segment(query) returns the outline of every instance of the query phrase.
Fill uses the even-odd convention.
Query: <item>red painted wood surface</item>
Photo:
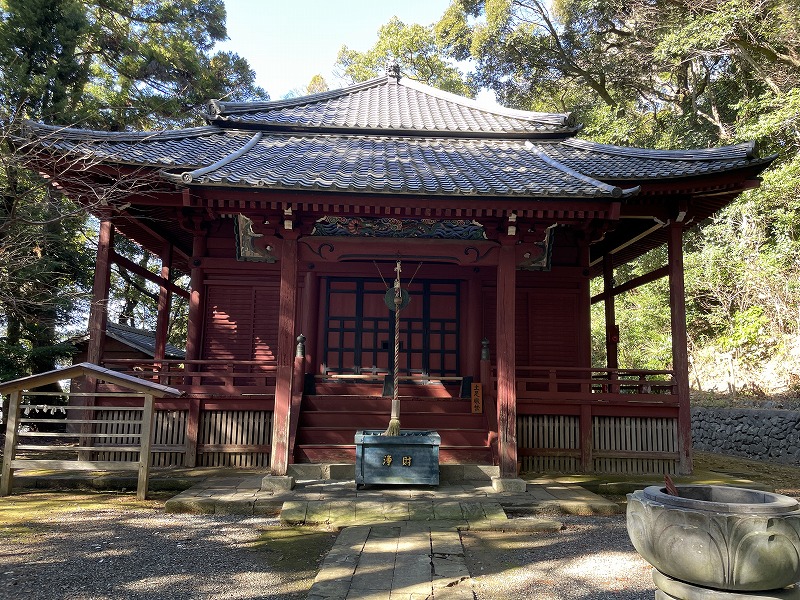
[[[203,357],[207,359],[258,360],[268,362],[277,361],[280,300],[280,283],[276,280],[253,283],[234,283],[209,277],[207,284],[205,328],[203,340]]]
[[[172,261],[172,245],[168,243],[165,247],[161,255],[161,274],[162,283],[159,287],[159,292],[157,310],[157,316],[155,337],[154,359],[159,360],[164,358],[168,334],[171,299],[171,292],[163,282],[169,281]]]
[[[301,332],[306,338],[306,363],[310,372],[315,373],[320,372],[318,360],[320,353],[319,319],[320,309],[320,283],[318,275],[313,271],[306,271],[303,291],[302,310],[300,322]]]
[[[516,358],[515,354],[516,326],[516,302],[515,295],[516,273],[513,240],[501,248],[497,271],[497,346],[496,350],[498,431],[500,470],[501,477],[517,477],[516,452],[517,448],[516,437],[516,399],[515,382]]]
[[[275,407],[273,415],[273,441],[271,459],[272,473],[285,476],[289,462],[290,418],[292,397],[295,347],[295,322],[298,305],[298,296],[297,241],[292,231],[284,231],[285,236],[281,260],[280,300],[278,316],[278,362],[275,397]]]
[[[205,294],[204,283],[204,271],[202,267],[202,260],[206,253],[207,246],[206,233],[198,224],[194,232],[190,280],[190,294],[188,312],[186,359],[192,360],[201,358],[201,339],[204,323],[204,311],[203,302]]]
[[[619,364],[618,361],[619,332],[616,325],[615,298],[612,292],[614,287],[613,268],[613,264],[610,256],[605,256],[603,262],[604,290],[606,294],[604,303],[605,323],[607,366],[613,369],[617,368]]]
[[[681,474],[688,474],[692,472],[691,437],[691,420],[688,373],[689,367],[686,322],[684,271],[682,241],[683,223],[673,222],[669,227],[668,251],[671,327],[672,339],[673,367],[677,384],[679,411],[678,432]]]
[[[98,247],[88,327],[89,333],[89,343],[87,353],[87,361],[93,364],[100,364],[102,358],[107,320],[107,306],[110,284],[110,255],[113,249],[114,229],[112,222],[107,218],[101,220],[98,238]]]

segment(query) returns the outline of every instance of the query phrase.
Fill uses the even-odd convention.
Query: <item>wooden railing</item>
[[[518,456],[523,468],[536,470],[639,473],[650,472],[676,472],[679,460],[678,441],[678,407],[677,385],[673,371],[566,367],[517,366],[515,379]],[[497,370],[493,368],[480,378],[490,380],[489,396],[495,396]]]
[[[176,388],[190,395],[249,394],[275,394],[277,366],[276,361],[211,359],[190,360],[178,359],[166,359],[158,361],[145,361],[138,359],[109,359],[104,361],[104,366],[115,371]]]
[[[155,397],[177,397],[181,393],[176,389],[111,371],[90,363],[81,363],[64,369],[39,374],[0,384],[0,394],[10,393],[10,399],[0,485],[0,496],[8,495],[12,492],[14,470],[21,469],[96,470],[132,470],[138,472],[137,496],[143,500],[147,493],[151,460]],[[107,399],[120,404],[109,407],[96,405],[98,393],[95,389],[100,381],[112,384],[125,391],[101,394]],[[62,381],[70,381],[70,392],[39,390]],[[63,405],[58,401],[76,397],[78,402]],[[126,458],[118,460],[103,460],[116,454]],[[53,431],[43,431],[38,428],[49,425]]]
[[[660,404],[677,404],[677,384],[671,370],[643,370],[627,369],[518,366],[516,370],[516,392],[518,401],[528,399],[536,401],[565,400],[581,402],[619,402],[627,404],[635,402],[654,402]]]

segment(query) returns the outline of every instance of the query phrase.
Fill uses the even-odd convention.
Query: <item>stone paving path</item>
[[[348,527],[340,533],[334,546],[325,559],[308,596],[308,600],[418,600],[434,598],[442,600],[471,600],[473,596],[472,584],[466,563],[458,529],[409,522],[404,524]]]
[[[465,524],[484,520],[506,521],[506,511],[525,512],[559,511],[569,514],[616,514],[619,510],[618,505],[579,486],[539,480],[534,484],[528,483],[524,492],[495,492],[487,481],[474,481],[436,486],[382,487],[372,486],[357,490],[353,481],[310,480],[297,482],[295,489],[274,489],[264,483],[271,478],[253,475],[234,477],[210,477],[168,500],[165,507],[167,512],[179,512],[213,514],[235,514],[261,516],[280,516],[283,524],[328,525],[340,527],[388,522],[421,521],[450,521]]]
[[[578,486],[543,480],[519,486],[525,491],[497,492],[487,480],[448,483],[438,486],[372,486],[357,490],[354,481],[318,480],[299,481],[293,489],[283,488],[284,479],[268,477],[243,475],[208,478],[170,499],[165,504],[165,511],[232,515],[279,516],[283,525],[321,525],[341,529],[334,546],[325,558],[308,596],[309,600],[463,600],[473,599],[472,581],[465,563],[460,534],[462,530],[547,532],[558,531],[562,525],[557,521],[537,518],[508,519],[507,510],[522,514],[559,511],[570,514],[615,514],[620,510],[617,504]]]

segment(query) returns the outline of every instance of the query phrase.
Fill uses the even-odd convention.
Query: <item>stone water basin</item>
[[[800,505],[796,500],[779,494],[743,488],[708,485],[678,485],[678,496],[668,494],[663,487],[653,486],[628,494],[627,527],[632,543],[639,554],[664,575],[695,585],[729,591],[765,591],[779,589],[800,581]]]

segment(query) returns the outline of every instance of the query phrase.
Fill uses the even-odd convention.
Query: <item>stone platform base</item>
[[[779,590],[762,592],[728,591],[717,590],[696,586],[673,579],[654,569],[653,574],[653,580],[657,587],[654,600],[800,600],[800,588],[793,586]]]

